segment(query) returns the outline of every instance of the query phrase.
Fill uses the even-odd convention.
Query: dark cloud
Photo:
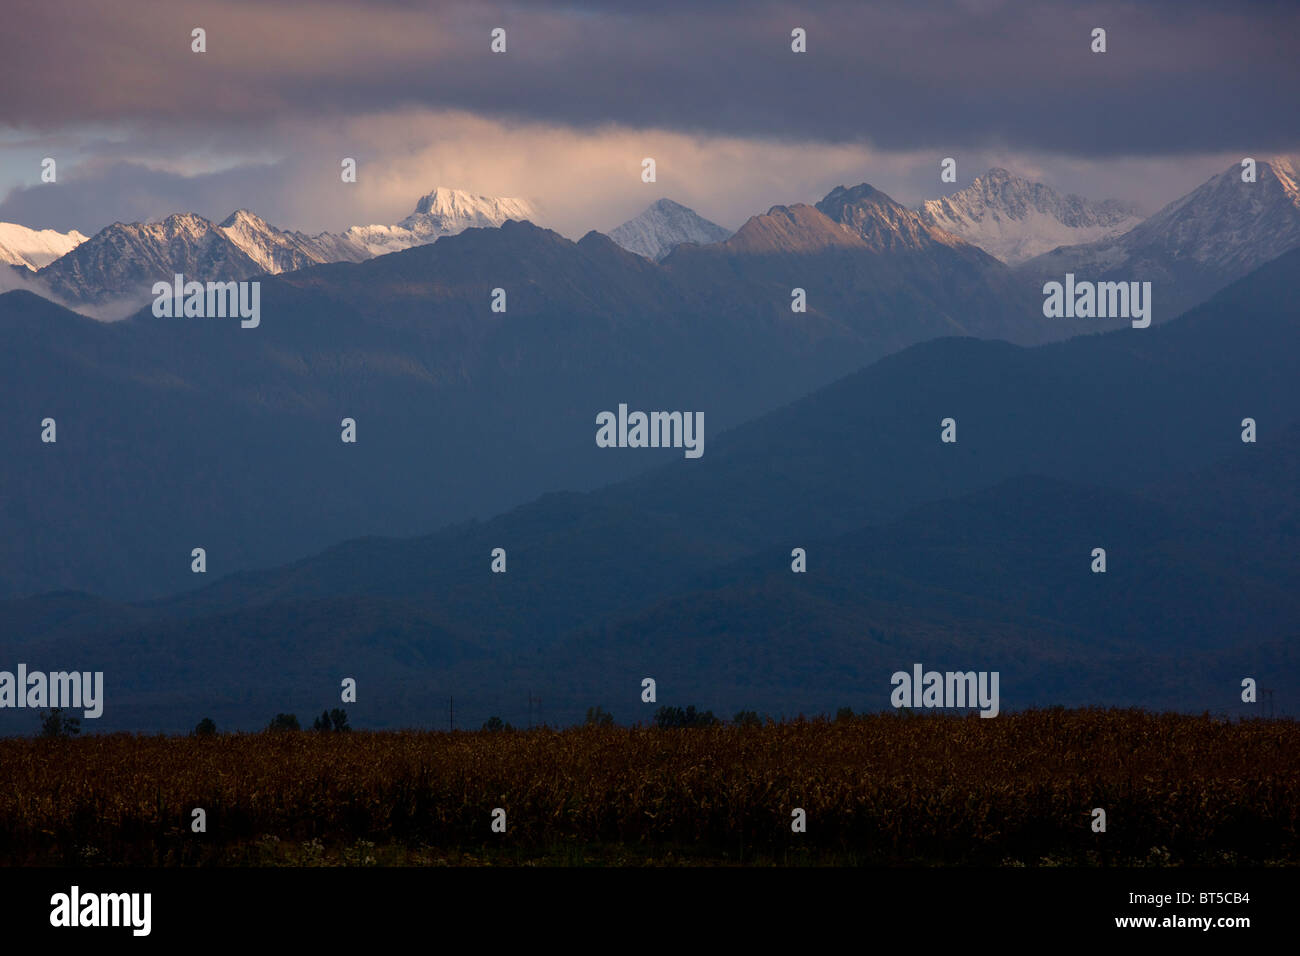
[[[604,3],[359,0],[122,0],[100,5],[66,0],[8,0],[0,48],[0,124],[4,185],[19,183],[0,204],[0,220],[90,233],[108,224],[192,211],[219,220],[237,207],[251,208],[276,225],[313,231],[401,219],[420,195],[438,185],[536,200],[547,224],[571,236],[611,227],[663,193],[732,228],[772,204],[816,200],[834,185],[868,181],[910,203],[959,187],[995,163],[1070,192],[1135,200],[1150,212],[1244,156],[1300,151],[1299,4],[1172,1],[1049,4],[1015,0],[772,3],[753,0],[630,0]],[[649,190],[637,177],[644,154],[659,158],[660,184]],[[956,187],[938,184],[937,159],[951,155],[960,161]],[[337,165],[344,155],[361,160],[360,182],[342,188]],[[37,183],[39,157],[59,158],[58,187]],[[791,54],[788,34],[795,25],[808,29],[809,53]],[[510,50],[503,56],[488,52],[489,31],[505,26]],[[1090,53],[1090,31],[1099,25],[1108,31],[1109,53]],[[206,29],[208,53],[191,53],[190,30]]]
[[[89,5],[71,0],[9,0],[0,51],[0,86],[9,92],[0,123],[46,129],[81,123],[172,123],[240,132],[285,117],[319,121],[409,106],[463,110],[498,119],[523,119],[589,129],[607,124],[791,141],[860,142],[885,150],[1004,148],[1097,157],[1176,154],[1217,150],[1290,151],[1298,146],[1300,4],[1163,2],[1064,4],[972,1],[950,4],[675,2],[485,4],[460,2],[430,4],[135,0]],[[488,32],[497,25],[508,29],[509,51],[503,56],[488,53]],[[791,54],[788,34],[795,25],[808,29],[808,54]],[[1107,29],[1109,53],[1089,52],[1091,28]],[[208,53],[190,53],[190,29],[208,30]]]
[[[193,212],[218,222],[238,208],[271,209],[287,184],[283,168],[274,165],[245,167],[197,176],[187,176],[124,162],[91,163],[62,170],[57,185],[45,184],[14,188],[0,204],[0,221],[19,222],[34,228],[51,228],[63,231],[75,228],[89,234],[115,221],[133,222],[159,219],[176,212]]]

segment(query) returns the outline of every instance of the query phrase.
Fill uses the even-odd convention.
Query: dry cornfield
[[[1232,721],[1139,711],[1051,709],[1003,715],[995,719],[902,714],[676,730],[616,727],[487,732],[293,732],[184,737],[109,735],[60,740],[0,739],[0,862],[7,864],[127,865],[610,862],[945,864],[1252,864],[1300,862],[1300,726],[1293,720]],[[191,832],[192,809],[206,811],[206,833]],[[807,832],[791,832],[793,809],[806,810]],[[491,832],[492,811],[506,810],[507,832]],[[1092,832],[1093,808],[1106,810],[1106,833]]]

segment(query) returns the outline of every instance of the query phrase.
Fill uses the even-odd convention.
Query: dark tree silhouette
[[[656,712],[655,717],[656,726],[662,729],[704,727],[716,725],[719,721],[711,711],[698,712],[692,704],[686,708],[661,706]]]
[[[65,714],[62,708],[54,708],[48,711],[41,712],[41,730],[39,736],[46,738],[61,738],[73,736],[80,733],[80,719]]]
[[[266,729],[272,732],[293,731],[297,731],[301,729],[298,719],[295,714],[290,714],[278,713],[272,720]]]

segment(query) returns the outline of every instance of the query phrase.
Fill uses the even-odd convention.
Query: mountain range
[[[360,262],[377,255],[426,244],[468,228],[497,227],[508,219],[535,219],[535,210],[525,201],[474,196],[462,191],[440,188],[419,199],[412,214],[397,224],[351,227],[341,234],[323,233],[314,236],[278,229],[248,210],[239,209],[218,225],[193,213],[171,215],[159,222],[124,224],[118,222],[71,246],[62,255],[45,264],[24,287],[57,301],[101,318],[120,318],[152,300],[151,285],[179,273],[200,282],[241,280],[264,274],[281,274],[328,262]]]
[[[1254,676],[1286,702],[1300,689],[1297,480],[1300,476],[1300,341],[1294,332],[1300,249],[1262,267],[1175,321],[1027,348],[966,337],[918,343],[714,438],[700,461],[675,460],[599,490],[550,494],[484,522],[461,523],[423,537],[357,539],[279,568],[230,575],[201,590],[139,604],[65,592],[0,602],[0,627],[29,666],[103,668],[109,690],[103,728],[182,729],[209,714],[225,727],[258,727],[275,711],[315,712],[335,700],[342,676],[359,680],[354,722],[367,727],[434,723],[452,694],[466,724],[497,714],[516,720],[526,692],[546,698],[553,721],[579,720],[584,707],[602,704],[622,720],[649,719],[639,696],[643,676],[657,679],[659,702],[788,714],[888,707],[890,673],[919,662],[939,670],[999,670],[1004,710],[1039,704],[1116,704],[1241,713],[1241,679]],[[753,226],[759,237],[821,211],[802,207]],[[386,259],[393,263],[481,238],[470,234]],[[508,551],[508,573],[490,573],[490,552]],[[1090,571],[1095,546],[1108,551],[1107,573]],[[1240,440],[1245,416],[1258,422],[1258,443]],[[940,421],[955,418],[957,442],[940,441]],[[828,208],[850,222],[863,212],[851,202]],[[807,552],[807,573],[791,573],[791,550]],[[0,730],[22,732],[8,711]],[[64,502],[54,489],[45,520]],[[694,259],[713,247],[678,249]]]
[[[1257,182],[1243,183],[1235,166],[1144,220],[1134,205],[1114,200],[1090,201],[995,168],[946,198],[926,201],[914,212],[896,204],[889,230],[931,243],[942,232],[1013,266],[1021,305],[1040,295],[1043,284],[1071,274],[1084,281],[1151,281],[1156,297],[1155,321],[1173,317],[1259,265],[1300,243],[1300,197],[1291,160],[1259,161]],[[353,262],[427,243],[469,228],[493,228],[509,220],[536,221],[536,210],[525,200],[485,197],[440,187],[420,199],[411,215],[395,225],[354,226],[341,233],[305,234],[277,229],[248,210],[239,210],[218,225],[193,214],[176,214],[156,223],[114,224],[86,240],[80,233],[37,232],[12,224],[0,224],[0,258],[16,267],[0,277],[0,290],[24,288],[98,318],[119,318],[146,303],[152,282],[181,272],[200,281],[221,281],[288,272],[327,262]],[[672,200],[662,199],[609,233],[617,245],[656,261],[665,261],[680,244],[705,246],[727,240],[732,233]],[[816,205],[823,213],[837,199],[834,191]],[[886,237],[858,235],[871,246]],[[809,235],[799,241],[828,244]],[[1117,326],[1100,320],[1093,329]]]
[[[243,210],[218,225],[189,215],[137,227],[110,227],[38,272],[33,281],[58,278],[68,296],[149,287],[160,275],[262,277],[262,325],[254,332],[214,320],[155,319],[146,307],[125,322],[97,324],[28,294],[0,295],[0,399],[17,412],[0,420],[0,433],[15,452],[0,465],[8,506],[0,508],[0,530],[11,544],[0,556],[0,596],[71,587],[122,599],[159,596],[199,584],[182,556],[200,544],[210,549],[216,573],[285,562],[350,536],[425,533],[452,521],[497,513],[548,491],[595,489],[679,453],[663,449],[600,449],[593,441],[595,414],[619,406],[703,411],[707,437],[763,414],[894,352],[939,336],[971,336],[1030,345],[1129,323],[1043,318],[1039,258],[1014,269],[867,184],[835,189],[815,205],[774,206],[722,240],[678,243],[659,261],[633,254],[595,231],[577,242],[513,219],[373,258],[343,234],[324,252],[321,238],[277,230]],[[1222,176],[1169,210],[1192,238],[1220,223],[1238,226],[1219,243],[1220,261],[1200,265],[1204,295],[1257,257],[1247,247],[1285,248],[1295,199],[1266,163],[1256,192],[1243,193]],[[422,199],[404,229],[427,237],[471,215],[504,216],[508,208],[437,190]],[[31,422],[59,420],[58,448],[37,443]],[[343,417],[357,419],[362,436],[355,448],[338,441]],[[506,313],[490,308],[497,287],[509,293]],[[304,260],[326,256],[346,260],[302,267]]]
[[[1294,333],[1300,256],[1295,177],[1287,163],[1260,162],[1254,184],[1233,168],[1134,227],[1009,265],[958,233],[983,230],[1025,252],[1047,237],[1121,228],[1120,204],[1077,201],[995,171],[936,206],[909,209],[866,182],[750,217],[731,235],[677,204],[658,202],[619,233],[637,252],[596,231],[575,242],[521,219],[526,207],[435,189],[402,224],[311,236],[278,230],[244,209],[219,224],[191,215],[103,230],[38,270],[14,262],[5,279],[100,307],[180,270],[190,278],[261,278],[261,324],[155,317],[146,305],[119,322],[97,322],[26,290],[0,296],[0,490],[0,631],[32,667],[104,667],[118,700],[104,728],[184,729],[198,700],[225,726],[258,726],[275,710],[317,710],[346,671],[374,694],[354,716],[365,726],[434,720],[445,692],[482,720],[534,689],[580,713],[596,703],[636,720],[641,676],[659,676],[665,702],[786,712],[884,705],[888,672],[911,665],[1002,670],[1007,704],[1107,703],[1228,710],[1244,675],[1290,694],[1300,683],[1294,640],[1300,342]],[[1158,327],[1043,318],[1041,283],[1060,269],[1088,278],[1154,282]],[[689,460],[679,448],[603,448],[595,441],[597,414],[621,407],[703,414],[703,456]],[[1087,570],[1095,546],[1110,552],[1106,575]],[[509,551],[508,574],[487,570],[495,547]],[[807,549],[808,574],[790,573],[792,548]],[[1240,441],[1245,417],[1259,422],[1259,444]],[[206,549],[207,573],[191,572],[193,548]],[[940,442],[940,422],[952,418],[960,440]]]
[[[413,533],[516,505],[548,490],[594,488],[681,452],[597,448],[595,414],[617,407],[701,411],[708,436],[798,397],[893,351],[939,335],[962,334],[1031,342],[1062,334],[1021,303],[1006,266],[953,236],[939,236],[875,190],[837,199],[831,217],[811,206],[778,207],[749,221],[724,243],[679,245],[661,264],[627,252],[597,232],[576,242],[516,220],[356,263],[325,264],[261,279],[261,326],[251,331],[221,320],[157,319],[147,308],[121,323],[95,323],[27,293],[0,295],[0,398],[16,411],[0,420],[0,435],[22,451],[2,465],[10,508],[0,508],[0,529],[12,544],[0,556],[0,595],[66,587],[132,597],[163,594],[199,583],[182,557],[202,543],[222,571],[289,560],[351,535]],[[58,445],[42,445],[29,430],[48,416],[59,421]],[[224,232],[207,231],[208,251],[248,257]],[[342,418],[356,419],[361,435],[355,447],[339,442]],[[506,312],[491,310],[495,287],[508,293]],[[791,311],[795,288],[806,290],[806,312]]]
[[[1152,281],[1157,321],[1171,318],[1238,278],[1300,244],[1300,193],[1295,166],[1288,158],[1257,162],[1255,182],[1243,182],[1241,167],[1232,166],[1121,235],[1052,250],[1023,263],[1017,270],[1033,285],[1045,280],[1060,281],[1067,271],[1092,281]]]

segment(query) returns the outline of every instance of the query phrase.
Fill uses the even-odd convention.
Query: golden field
[[[1051,709],[982,718],[881,714],[844,719],[673,729],[610,727],[491,732],[288,732],[186,737],[104,735],[65,739],[0,738],[0,864],[15,865],[731,864],[1068,865],[1293,864],[1300,861],[1300,724],[1291,719],[1238,721],[1136,711]],[[192,809],[206,810],[206,833],[191,832]],[[1106,809],[1107,832],[1092,832],[1092,809]],[[806,810],[807,832],[790,830],[794,808]],[[492,811],[506,810],[506,833],[491,832]]]

